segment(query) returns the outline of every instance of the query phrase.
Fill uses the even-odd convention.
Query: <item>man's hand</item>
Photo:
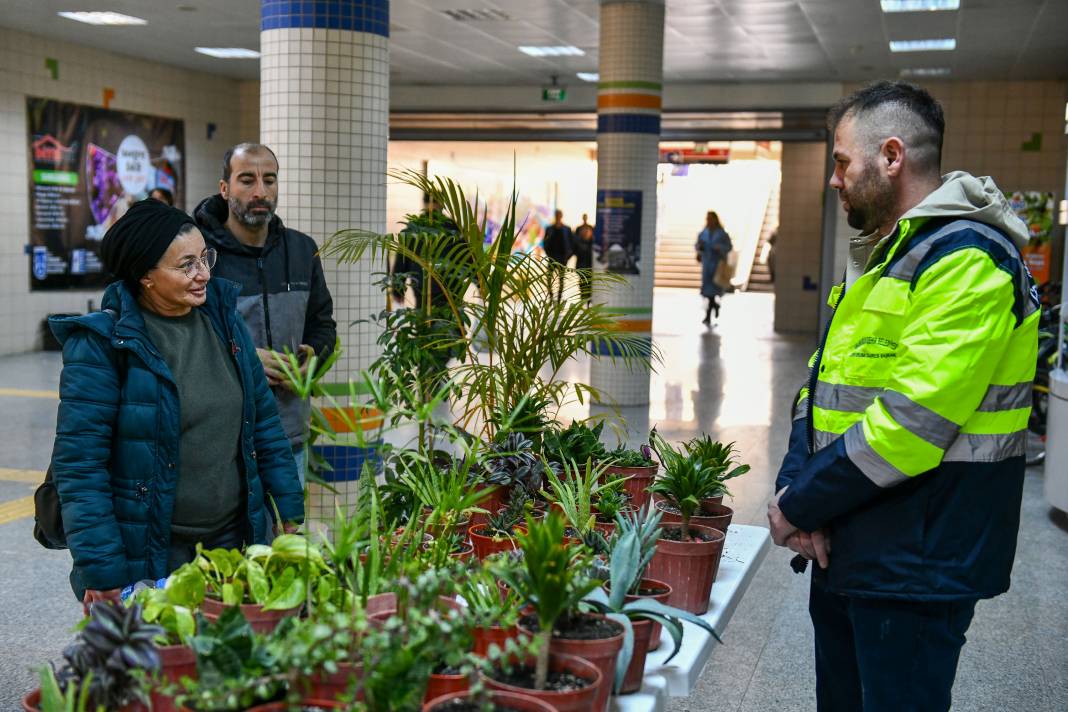
[[[278,361],[279,358],[283,358],[285,356],[269,349],[257,348],[256,352],[264,369],[269,385],[273,387],[288,381]]]
[[[302,376],[306,375],[310,364],[311,358],[317,354],[312,346],[305,344],[301,344],[298,350],[298,354],[301,363],[300,372]]]
[[[779,546],[786,546],[788,540],[794,533],[798,531],[796,527],[789,522],[778,507],[778,503],[781,497],[788,487],[783,487],[768,504],[768,517],[771,534],[774,543]]]
[[[284,533],[287,534],[294,534],[299,533],[300,524],[293,522],[287,522],[282,523],[281,527],[275,526],[275,535],[278,536]]]
[[[787,547],[809,560],[816,560],[820,568],[827,569],[829,564],[830,541],[823,529],[808,533],[799,530],[787,538],[786,544]]]
[[[112,601],[115,603],[120,603],[120,597],[121,589],[100,590],[86,589],[83,598],[83,612],[88,617],[92,604],[97,602]]]

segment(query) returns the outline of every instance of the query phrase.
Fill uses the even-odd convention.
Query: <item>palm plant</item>
[[[504,559],[494,569],[497,577],[518,594],[523,601],[533,607],[538,623],[538,632],[534,640],[537,648],[535,671],[535,689],[544,690],[548,677],[551,641],[554,627],[559,619],[577,608],[583,598],[598,586],[598,582],[586,574],[590,558],[579,550],[568,547],[563,543],[564,522],[555,512],[540,522],[528,516],[526,533],[518,536],[522,559],[517,562],[510,558]]]
[[[719,494],[723,486],[718,470],[703,463],[698,457],[680,452],[674,448],[656,432],[655,427],[650,436],[650,444],[660,459],[663,469],[661,476],[650,486],[650,491],[664,497],[680,511],[682,536],[683,541],[690,541],[690,519],[701,508],[701,500]]]
[[[421,191],[441,207],[442,217],[449,222],[450,230],[429,231],[416,226],[402,235],[384,235],[358,230],[341,231],[329,239],[320,252],[350,264],[367,256],[379,262],[394,253],[420,268],[425,282],[435,284],[442,304],[457,334],[458,362],[449,369],[465,399],[459,406],[459,426],[490,438],[496,433],[493,414],[511,411],[524,396],[558,406],[573,399],[604,400],[603,394],[588,384],[569,382],[560,378],[561,370],[570,359],[583,355],[595,358],[610,352],[618,362],[647,369],[660,356],[647,339],[617,329],[613,315],[601,304],[588,305],[584,300],[560,300],[549,298],[549,279],[566,268],[528,253],[515,252],[517,235],[516,194],[512,196],[496,234],[487,242],[487,217],[452,179],[431,178],[411,170],[391,174],[394,178]],[[595,271],[590,277],[595,290],[626,284],[623,276]]]

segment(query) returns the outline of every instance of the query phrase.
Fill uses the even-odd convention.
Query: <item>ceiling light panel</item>
[[[575,75],[580,79],[587,82],[599,82],[599,73],[593,72],[579,72]]]
[[[888,13],[909,12],[942,11],[954,11],[959,9],[960,5],[960,0],[881,0],[881,7],[883,11]]]
[[[216,58],[225,59],[252,59],[261,57],[260,52],[244,48],[224,48],[196,47],[195,51],[202,54]]]
[[[934,68],[905,68],[900,71],[900,77],[924,78],[941,77],[949,76],[951,73],[951,69],[947,67],[938,67]]]
[[[571,46],[518,46],[519,51],[533,57],[585,56],[585,52],[577,47]]]
[[[890,41],[889,45],[891,52],[899,53],[912,52],[941,51],[951,51],[956,49],[956,39],[952,38],[943,38],[939,39],[906,40]]]
[[[57,12],[60,17],[92,25],[105,26],[140,26],[148,24],[145,19],[109,11],[74,11],[70,12]]]
[[[482,9],[451,9],[441,10],[444,14],[457,21],[466,22],[493,21],[507,21],[511,19],[509,15],[501,10],[489,8]]]

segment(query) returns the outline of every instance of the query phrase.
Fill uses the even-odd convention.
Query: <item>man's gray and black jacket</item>
[[[314,239],[300,232],[285,227],[278,216],[274,216],[269,224],[267,240],[262,248],[251,247],[240,242],[225,226],[229,213],[228,203],[217,194],[204,200],[197,206],[194,216],[208,245],[217,249],[218,259],[212,275],[241,284],[237,306],[251,333],[256,346],[282,352],[288,349],[296,353],[301,343],[310,345],[321,358],[330,353],[336,341],[336,325],[332,315],[332,302]],[[288,390],[275,386],[273,390],[286,434],[293,448],[301,445],[306,438],[311,406]]]

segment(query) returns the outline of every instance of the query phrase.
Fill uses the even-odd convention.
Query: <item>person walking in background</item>
[[[561,300],[564,280],[564,269],[572,254],[572,232],[569,226],[564,224],[562,218],[563,214],[561,210],[556,210],[554,214],[554,222],[546,228],[543,240],[543,250],[548,258],[559,265],[560,270],[554,270],[557,274],[550,274],[549,291],[551,296],[555,282],[557,300]],[[558,280],[553,277],[559,276]]]
[[[717,269],[733,248],[730,237],[723,228],[716,212],[708,211],[706,218],[706,226],[699,234],[695,247],[698,261],[702,264],[701,295],[707,299],[705,315],[702,324],[710,324],[713,311],[718,319],[720,308],[719,299],[725,291],[716,281]]]
[[[278,408],[303,481],[306,465],[304,448],[310,421],[310,404],[292,392],[277,359],[287,350],[299,356],[304,374],[312,354],[325,359],[336,343],[336,325],[332,315],[332,301],[314,239],[284,225],[275,212],[278,196],[278,162],[274,153],[265,145],[245,143],[233,147],[224,154],[220,193],[201,201],[194,214],[208,244],[219,252],[215,275],[236,282],[242,287],[237,306],[251,332],[260,359],[278,403]]]
[[[576,257],[576,269],[583,270],[591,270],[593,265],[592,244],[594,233],[594,228],[588,224],[588,214],[583,214],[581,224],[574,229],[571,244],[572,252]],[[591,280],[588,273],[579,273],[579,287],[581,299],[588,304],[591,298]]]
[[[107,232],[101,244],[102,261],[115,280],[104,292],[101,311],[73,317],[50,317],[49,325],[63,347],[60,401],[51,464],[73,565],[69,583],[85,607],[102,600],[118,601],[121,587],[138,581],[160,579],[194,558],[197,545],[232,548],[269,541],[274,507],[283,519],[273,527],[293,530],[304,517],[304,500],[293,456],[249,333],[236,310],[238,285],[210,277],[216,256],[188,215],[153,198],[137,202]]]

